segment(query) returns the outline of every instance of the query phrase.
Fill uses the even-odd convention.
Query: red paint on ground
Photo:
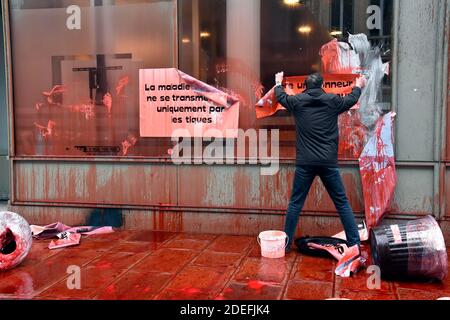
[[[21,266],[12,270],[0,273],[0,294],[1,298],[36,299],[201,299],[219,300],[312,299],[347,298],[356,300],[373,299],[433,299],[450,296],[450,279],[440,283],[393,282],[382,281],[380,290],[367,290],[367,276],[364,271],[349,279],[329,276],[334,273],[335,263],[330,259],[307,257],[293,252],[284,259],[272,260],[259,257],[249,257],[252,251],[246,249],[253,237],[197,235],[169,233],[157,233],[150,231],[118,232],[114,239],[107,241],[97,241],[93,240],[82,242],[79,248],[65,249],[52,252],[52,256],[42,254],[49,241],[35,241],[30,254],[31,264],[26,259]],[[70,265],[80,265],[84,283],[83,290],[68,291],[65,284],[67,277],[66,269]],[[173,239],[177,240],[188,239],[198,241],[211,241],[210,245],[203,251],[188,249],[177,250],[165,248]],[[120,247],[126,250],[131,238],[142,243],[158,239],[162,247],[145,250],[139,245],[139,253],[119,251]],[[204,258],[197,259],[206,252],[211,257],[223,255],[230,258],[230,263],[222,264],[210,264],[206,267],[198,266],[199,262],[204,263]],[[84,244],[95,243],[95,249],[82,250]],[[363,255],[370,255],[369,249],[365,246]],[[99,270],[104,275],[99,278]]]
[[[260,281],[251,281],[248,283],[248,287],[255,290],[261,290],[265,285],[266,284]]]
[[[197,288],[184,288],[186,289],[182,289],[181,291],[189,295],[193,295],[203,292],[199,289]]]

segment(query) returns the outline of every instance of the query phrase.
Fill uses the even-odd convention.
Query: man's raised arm
[[[286,109],[287,109],[289,113],[293,112],[295,106],[294,102],[296,97],[292,96],[291,96],[286,93],[282,84],[284,76],[284,72],[281,72],[276,74],[275,79],[276,84],[275,91],[275,95],[278,102],[279,103]]]
[[[356,86],[353,88],[352,93],[342,98],[342,97],[337,96],[337,100],[336,104],[337,104],[338,113],[341,114],[349,110],[358,103],[362,93],[362,88],[364,88],[366,83],[365,77],[361,77],[356,80]]]

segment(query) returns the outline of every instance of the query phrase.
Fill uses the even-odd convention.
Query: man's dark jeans
[[[301,212],[312,184],[316,176],[320,177],[325,187],[334,203],[343,224],[349,246],[360,245],[360,239],[358,229],[352,209],[349,203],[341,177],[338,168],[332,168],[321,166],[297,166],[295,175],[292,195],[287,213],[285,231],[289,237],[289,249],[292,243],[295,233]]]

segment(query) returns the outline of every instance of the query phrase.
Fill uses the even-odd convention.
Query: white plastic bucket
[[[261,247],[261,253],[263,257],[275,259],[279,258],[283,258],[285,255],[285,250],[289,239],[286,233],[281,231],[264,231],[259,234],[258,238],[258,242]]]

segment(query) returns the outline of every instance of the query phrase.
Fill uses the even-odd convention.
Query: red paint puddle
[[[275,282],[271,282],[256,280],[252,280],[247,283],[247,287],[253,290],[260,291],[267,286],[275,285],[279,284]],[[284,277],[284,272],[282,272],[283,275]]]
[[[256,291],[256,293],[261,294],[262,289],[267,286],[273,285],[277,285],[278,284],[274,282],[270,282],[255,280],[251,280],[253,281],[249,281],[247,285],[248,288]],[[284,273],[283,274],[284,276]]]
[[[34,290],[33,281],[32,277],[28,273],[24,272],[14,272],[13,276],[8,277],[0,282],[0,294],[26,295],[32,294]]]
[[[111,285],[107,287],[106,291],[109,293],[115,293],[115,286],[113,285]]]
[[[140,234],[128,240],[133,241],[144,241],[154,243],[160,243],[164,242],[173,236],[174,233],[161,231],[145,231]],[[156,213],[153,217],[154,221],[152,222],[156,223],[157,222]]]
[[[257,290],[261,290],[266,284],[264,282],[258,281],[249,281],[248,285],[247,285],[250,289]]]
[[[112,267],[112,264],[108,262],[100,262],[96,264],[95,263],[95,267],[101,269],[107,269]]]
[[[200,289],[191,287],[192,288],[186,288],[179,291],[181,291],[189,295],[192,295],[197,294],[203,292]]]

